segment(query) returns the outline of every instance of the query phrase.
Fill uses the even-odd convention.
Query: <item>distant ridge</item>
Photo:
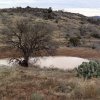
[[[93,16],[93,18],[100,19],[100,16]]]

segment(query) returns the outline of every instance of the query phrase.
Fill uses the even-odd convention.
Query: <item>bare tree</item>
[[[40,51],[44,52],[51,55],[52,54],[54,53],[55,48],[54,43],[51,36],[52,36],[53,29],[52,29],[51,25],[48,24],[43,22],[37,22],[31,23],[33,22],[29,20],[24,18],[20,18],[22,19],[16,21],[7,27],[6,31],[3,31],[4,37],[6,39],[2,39],[5,40],[7,44],[11,44],[10,45],[15,47],[21,51],[19,52],[21,52],[24,59],[23,61],[19,61],[19,64],[23,66],[28,67],[28,63],[30,55],[31,56],[36,56],[37,52],[39,55],[40,56],[42,56]]]

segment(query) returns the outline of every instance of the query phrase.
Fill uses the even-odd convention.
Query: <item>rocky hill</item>
[[[41,21],[49,23],[54,27],[54,33],[53,38],[57,41],[60,46],[82,46],[86,47],[99,48],[99,46],[100,40],[99,42],[100,36],[100,19],[99,19],[92,17],[87,17],[83,15],[79,14],[72,13],[68,12],[65,12],[61,10],[55,11],[53,11],[51,7],[47,9],[37,8],[32,8],[28,6],[25,8],[21,8],[21,7],[5,9],[0,9],[0,29],[5,26],[9,21],[9,24],[11,20],[15,20],[20,17],[24,17],[29,18],[33,21]],[[78,45],[74,45],[73,43],[74,42]]]

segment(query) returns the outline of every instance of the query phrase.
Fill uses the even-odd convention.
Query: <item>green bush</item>
[[[43,96],[37,93],[33,93],[31,96],[31,100],[44,100]]]
[[[69,40],[69,42],[71,45],[76,47],[76,46],[80,45],[80,39],[77,37],[71,37]]]
[[[83,77],[85,79],[89,79],[93,77],[99,77],[100,75],[100,62],[95,61],[92,61],[88,62],[84,62],[76,69],[77,73],[78,78],[79,77]]]

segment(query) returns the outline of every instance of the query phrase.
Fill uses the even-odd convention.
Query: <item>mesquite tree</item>
[[[11,45],[12,46],[16,47],[21,52],[24,59],[25,60],[18,62],[23,66],[28,67],[28,63],[30,55],[31,56],[35,56],[37,52],[38,53],[40,57],[41,55],[40,51],[44,52],[51,55],[52,54],[54,53],[55,48],[54,44],[55,44],[53,41],[51,36],[52,36],[53,29],[50,24],[49,24],[42,22],[33,22],[30,20],[23,18],[20,19],[9,25],[8,25],[6,29],[2,32],[4,36],[3,41],[6,41],[6,43]]]

